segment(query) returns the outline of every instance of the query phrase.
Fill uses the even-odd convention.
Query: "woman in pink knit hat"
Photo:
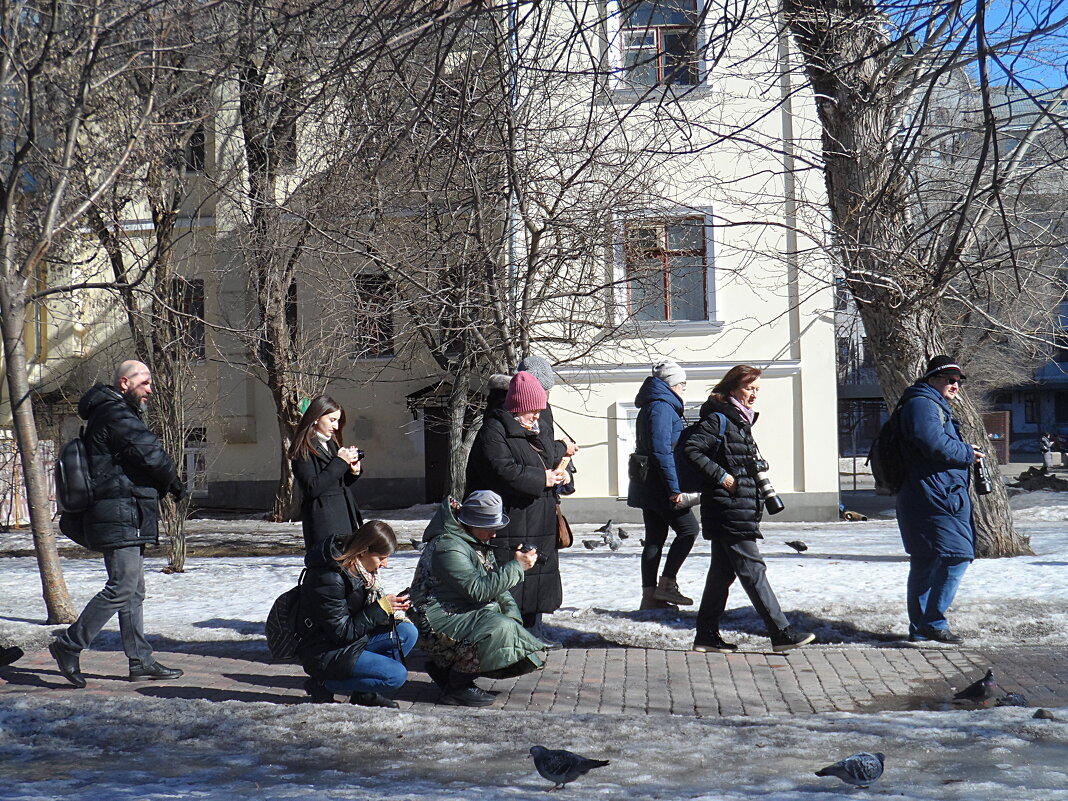
[[[566,479],[564,472],[551,469],[554,454],[546,453],[539,437],[538,417],[547,404],[547,394],[538,379],[530,372],[520,371],[513,375],[502,407],[487,411],[472,448],[467,467],[467,491],[491,490],[501,495],[510,524],[497,533],[496,541],[508,547],[498,547],[496,554],[501,564],[513,560],[513,550],[521,544],[533,546],[545,558],[527,572],[524,581],[512,590],[526,625],[529,629],[537,625],[542,614],[554,612],[562,603],[562,590],[557,552],[555,487]]]

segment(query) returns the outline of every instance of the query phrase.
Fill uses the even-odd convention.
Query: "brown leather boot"
[[[654,597],[655,587],[642,587],[642,600],[638,610],[644,611],[648,610],[663,609],[678,610],[678,606],[668,602],[659,600]]]

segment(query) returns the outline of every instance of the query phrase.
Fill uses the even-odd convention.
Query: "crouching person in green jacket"
[[[478,676],[505,679],[543,668],[545,644],[523,627],[521,614],[509,590],[523,582],[525,573],[536,563],[537,551],[515,551],[515,558],[499,566],[491,550],[496,531],[509,525],[501,497],[491,490],[474,491],[460,504],[447,497],[423,534],[424,548],[413,579],[409,616],[419,629],[421,646],[431,659],[426,671],[442,690],[441,704],[476,707],[492,705],[495,697],[474,684]]]

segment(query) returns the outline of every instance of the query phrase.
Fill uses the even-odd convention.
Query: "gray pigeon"
[[[606,535],[613,530],[613,524],[610,518],[603,526],[595,530],[597,533],[601,533],[602,535]]]
[[[629,538],[630,535],[622,528],[617,528],[616,530],[619,538],[624,540]]]
[[[536,769],[542,777],[554,783],[549,792],[559,789],[595,768],[607,766],[610,761],[604,760],[590,759],[566,750],[552,750],[536,744],[530,748],[529,755],[533,758]]]
[[[418,552],[422,550],[425,544],[421,541],[413,538],[409,540],[409,541],[413,549]]]
[[[622,545],[622,541],[613,531],[610,535],[608,534],[605,535],[605,542],[612,552],[618,551]]]
[[[807,544],[799,540],[793,541],[786,541],[785,544],[793,549],[797,552],[800,553],[804,552],[808,550]]]
[[[868,786],[878,780],[884,771],[884,753],[876,753],[860,752],[833,764],[823,768],[814,774],[819,777],[834,776],[847,783],[863,788]]]
[[[604,544],[603,540],[598,539],[598,540],[584,539],[582,543],[585,548],[589,550],[593,550],[596,548],[600,547]]]
[[[1030,704],[1024,695],[1018,693],[1006,693],[1005,695],[996,699],[995,706],[1005,706],[1028,707]]]
[[[997,685],[993,677],[993,670],[989,668],[984,677],[974,682],[964,689],[958,692],[953,696],[954,700],[959,700],[972,701],[978,703],[988,700],[993,696],[994,690]]]

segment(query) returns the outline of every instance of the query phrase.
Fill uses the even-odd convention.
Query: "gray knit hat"
[[[544,390],[548,391],[556,384],[556,378],[551,366],[547,360],[542,357],[534,355],[529,355],[520,361],[516,371],[525,371],[534,375],[538,380]]]
[[[664,359],[653,365],[652,371],[652,375],[661,379],[670,386],[674,386],[686,382],[686,372],[675,361],[668,359]]]

